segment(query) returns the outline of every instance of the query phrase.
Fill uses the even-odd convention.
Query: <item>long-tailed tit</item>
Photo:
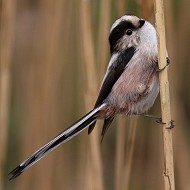
[[[111,56],[107,70],[100,88],[99,94],[94,108],[84,116],[37,151],[28,158],[12,171],[10,173],[10,179],[15,178],[43,157],[61,144],[64,143],[72,138],[88,127],[88,133],[91,133],[98,119],[104,119],[104,123],[102,131],[102,138],[103,136],[117,114],[123,114],[127,116],[146,113],[153,104],[159,92],[158,59],[157,38],[155,28],[147,21],[132,15],[125,15],[115,21],[111,28],[109,38]]]

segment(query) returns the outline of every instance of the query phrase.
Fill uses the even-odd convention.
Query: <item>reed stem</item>
[[[164,158],[164,184],[165,190],[175,190],[174,173],[173,155],[172,138],[172,130],[170,129],[171,123],[170,99],[169,89],[169,85],[167,69],[164,69],[160,74],[159,76],[160,80],[160,95],[161,101],[162,121],[166,124],[163,124],[163,136]],[[166,62],[166,48],[165,31],[164,10],[163,0],[155,0],[155,16],[157,32],[158,42],[158,48],[159,54],[158,58],[159,68],[164,68],[167,63]]]
[[[11,76],[10,72],[11,62],[11,58],[13,46],[14,27],[15,19],[14,21],[15,15],[15,3],[11,1],[7,0],[3,0],[1,6],[2,4],[1,20],[1,24],[0,31],[1,35],[0,42],[0,189],[3,189],[3,174],[5,162],[5,157],[7,143],[7,139],[8,117],[9,107],[10,97],[10,86],[11,88],[10,82]]]

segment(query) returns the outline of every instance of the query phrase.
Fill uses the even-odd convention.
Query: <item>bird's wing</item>
[[[135,52],[135,48],[134,47],[130,47],[120,54],[109,67],[105,77],[102,83],[99,93],[95,106],[95,107],[99,105],[103,102],[110,92],[113,86],[118,79],[121,75],[125,69],[127,65],[133,56]]]
[[[109,66],[101,86],[98,97],[96,102],[95,107],[99,106],[106,98],[109,94],[113,86],[118,79],[121,75],[125,69],[127,65],[133,56],[135,52],[135,48],[134,47],[130,47],[125,50],[120,54],[117,57],[117,58],[112,61]],[[88,133],[90,134],[94,128],[95,124],[94,122],[93,124],[89,126]]]

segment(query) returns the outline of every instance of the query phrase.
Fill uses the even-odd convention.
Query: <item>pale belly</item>
[[[159,92],[159,83],[158,72],[156,72],[154,68],[150,68],[142,70],[142,69],[143,68],[138,65],[134,68],[130,69],[126,69],[124,72],[115,84],[112,89],[109,95],[105,101],[108,105],[107,110],[107,116],[113,115],[119,113],[128,115],[135,114],[142,114],[147,112],[154,103],[155,100]]]

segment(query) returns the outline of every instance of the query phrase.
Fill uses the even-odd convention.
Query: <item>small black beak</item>
[[[146,20],[140,19],[139,22],[139,28],[140,28],[144,25],[145,21]]]

